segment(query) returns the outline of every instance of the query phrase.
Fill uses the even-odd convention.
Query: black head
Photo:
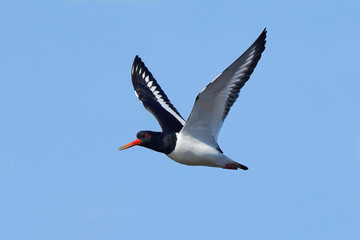
[[[137,133],[136,137],[141,141],[139,145],[144,147],[151,148],[152,145],[156,144],[157,140],[157,138],[162,137],[160,133],[149,131],[141,131]]]
[[[130,143],[119,148],[119,150],[124,150],[128,148],[132,147],[136,145],[139,145],[153,150],[167,154],[171,152],[175,147],[176,141],[176,137],[175,133],[171,133],[165,134],[161,132],[145,131],[141,131],[137,133],[137,139],[134,141]]]

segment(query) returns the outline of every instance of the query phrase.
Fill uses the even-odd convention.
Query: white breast
[[[185,133],[181,132],[177,134],[177,142],[174,151],[167,155],[170,158],[179,163],[189,165],[199,165],[215,167],[224,167],[226,163],[232,162],[232,160],[228,158],[220,152],[214,147],[207,144]]]

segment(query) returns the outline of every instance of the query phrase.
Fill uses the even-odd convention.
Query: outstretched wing
[[[165,132],[179,132],[183,127],[186,122],[185,121],[174,106],[173,106],[168,98],[150,72],[142,61],[140,57],[136,56],[134,60],[131,72],[132,78],[132,82],[134,87],[135,93],[138,98],[149,112],[152,113],[159,123],[164,133]]]
[[[217,138],[221,127],[231,107],[239,96],[240,89],[242,88],[249,78],[257,64],[265,48],[266,28],[254,43],[234,62],[209,84],[197,97],[191,113],[183,130],[184,132],[209,143],[217,145]]]

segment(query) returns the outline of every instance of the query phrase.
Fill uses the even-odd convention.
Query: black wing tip
[[[260,35],[261,36],[265,36],[265,38],[267,33],[267,29],[266,26]]]
[[[254,45],[258,45],[262,46],[261,45],[265,48],[266,40],[267,33],[267,29],[265,27],[264,29],[258,38],[255,40]]]
[[[260,59],[262,54],[264,51],[266,47],[265,48],[267,34],[267,30],[265,27],[264,29],[257,39],[254,42],[248,49],[247,51],[251,49],[255,49],[256,53],[257,51],[256,56],[257,60],[255,61],[256,63],[253,68],[255,68],[257,64]],[[251,71],[250,75],[252,73]]]
[[[265,49],[266,40],[267,34],[267,30],[265,27],[264,29],[257,39],[254,42],[249,48],[250,49],[254,47],[260,52],[260,56],[261,54]]]
[[[133,62],[133,65],[139,64],[143,63],[141,58],[137,55],[136,55]]]
[[[135,71],[133,71],[136,67],[137,66],[143,69],[143,72],[146,72],[146,75],[150,75],[149,76],[153,81],[156,79],[154,79],[152,74],[148,69],[145,64],[142,60],[138,55],[136,55],[133,62],[132,72],[132,75],[137,75],[139,74]],[[140,76],[139,78],[141,78]]]

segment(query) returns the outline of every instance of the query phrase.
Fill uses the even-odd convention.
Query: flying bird
[[[140,57],[136,56],[133,63],[131,71],[132,81],[136,95],[147,110],[156,118],[162,129],[162,132],[146,131],[141,131],[137,133],[137,139],[130,143],[119,148],[120,151],[137,145],[151,149],[165,154],[170,158],[179,163],[187,165],[195,165],[224,168],[225,169],[239,169],[247,170],[248,168],[224,155],[217,142],[218,135],[224,121],[230,109],[238,97],[240,90],[248,80],[258,62],[265,47],[267,30],[265,28],[261,34],[251,46],[236,60],[201,91],[196,98],[192,111],[186,122],[170,101],[160,86],[151,73],[142,61]]]

